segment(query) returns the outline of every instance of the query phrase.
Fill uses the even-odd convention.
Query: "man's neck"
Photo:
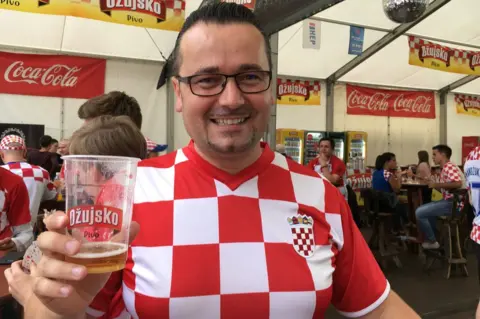
[[[10,163],[23,162],[27,161],[22,157],[5,157],[5,164]]]
[[[221,156],[221,158],[216,154],[211,154],[211,152],[204,152],[194,143],[195,150],[201,157],[212,165],[230,174],[234,175],[253,164],[261,155],[263,153],[259,142],[254,149],[249,150],[243,153],[232,155]]]
[[[40,150],[38,151],[43,152],[48,152],[48,149],[46,148],[42,148],[44,147],[40,148]]]
[[[439,165],[443,168],[444,165],[450,161],[449,159],[444,159],[446,160],[441,160]]]

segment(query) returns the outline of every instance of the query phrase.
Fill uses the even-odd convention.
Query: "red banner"
[[[417,91],[409,91],[391,90],[377,89],[351,85],[347,85],[347,114],[360,115],[385,116],[395,117],[424,118],[433,119],[436,117],[435,112],[435,98],[433,92]]]
[[[75,98],[88,99],[99,95],[104,94],[105,84],[106,60],[82,57],[54,55],[19,54],[13,53],[0,52],[0,93],[68,98]]]

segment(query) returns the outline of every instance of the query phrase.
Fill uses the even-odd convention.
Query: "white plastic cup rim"
[[[128,162],[135,163],[141,161],[141,159],[139,158],[121,156],[117,156],[95,155],[66,155],[61,157],[63,160],[72,161],[85,161],[94,162],[92,161],[101,162]]]

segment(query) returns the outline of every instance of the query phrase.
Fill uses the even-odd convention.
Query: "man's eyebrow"
[[[238,71],[259,71],[263,70],[263,68],[257,64],[242,64],[238,69]]]
[[[217,67],[211,66],[209,67],[205,67],[198,70],[193,74],[196,75],[201,74],[205,74],[218,73],[219,72],[219,68]]]
[[[237,70],[237,72],[254,71],[260,71],[264,70],[262,67],[257,64],[242,64]],[[196,71],[193,75],[219,73],[220,70],[219,67],[213,66],[209,66],[211,67],[205,67],[200,69]]]

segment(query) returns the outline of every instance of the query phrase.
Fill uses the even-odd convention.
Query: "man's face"
[[[213,96],[205,97],[194,95],[187,83],[181,83],[173,77],[173,82],[176,95],[176,103],[175,108],[177,112],[182,112],[185,128],[195,142],[202,149],[219,154],[238,154],[252,149],[258,143],[266,129],[270,114],[270,108],[274,101],[273,95],[270,89],[260,93],[248,94],[241,92],[237,86],[234,78],[229,78],[222,93]],[[198,23],[184,34],[180,47],[181,64],[179,70],[179,75],[185,77],[197,74],[217,73],[231,75],[241,72],[262,70],[269,71],[267,56],[263,36],[255,27],[247,24],[226,24],[226,25]]]
[[[436,150],[433,150],[432,153],[432,159],[435,164],[438,165],[441,163],[442,159],[444,156],[444,155]]]
[[[55,143],[51,144],[51,145],[49,149],[49,152],[53,153],[57,153],[57,152],[59,145],[58,143]]]
[[[331,156],[333,151],[331,145],[329,141],[321,141],[319,145],[319,152],[327,156]]]

